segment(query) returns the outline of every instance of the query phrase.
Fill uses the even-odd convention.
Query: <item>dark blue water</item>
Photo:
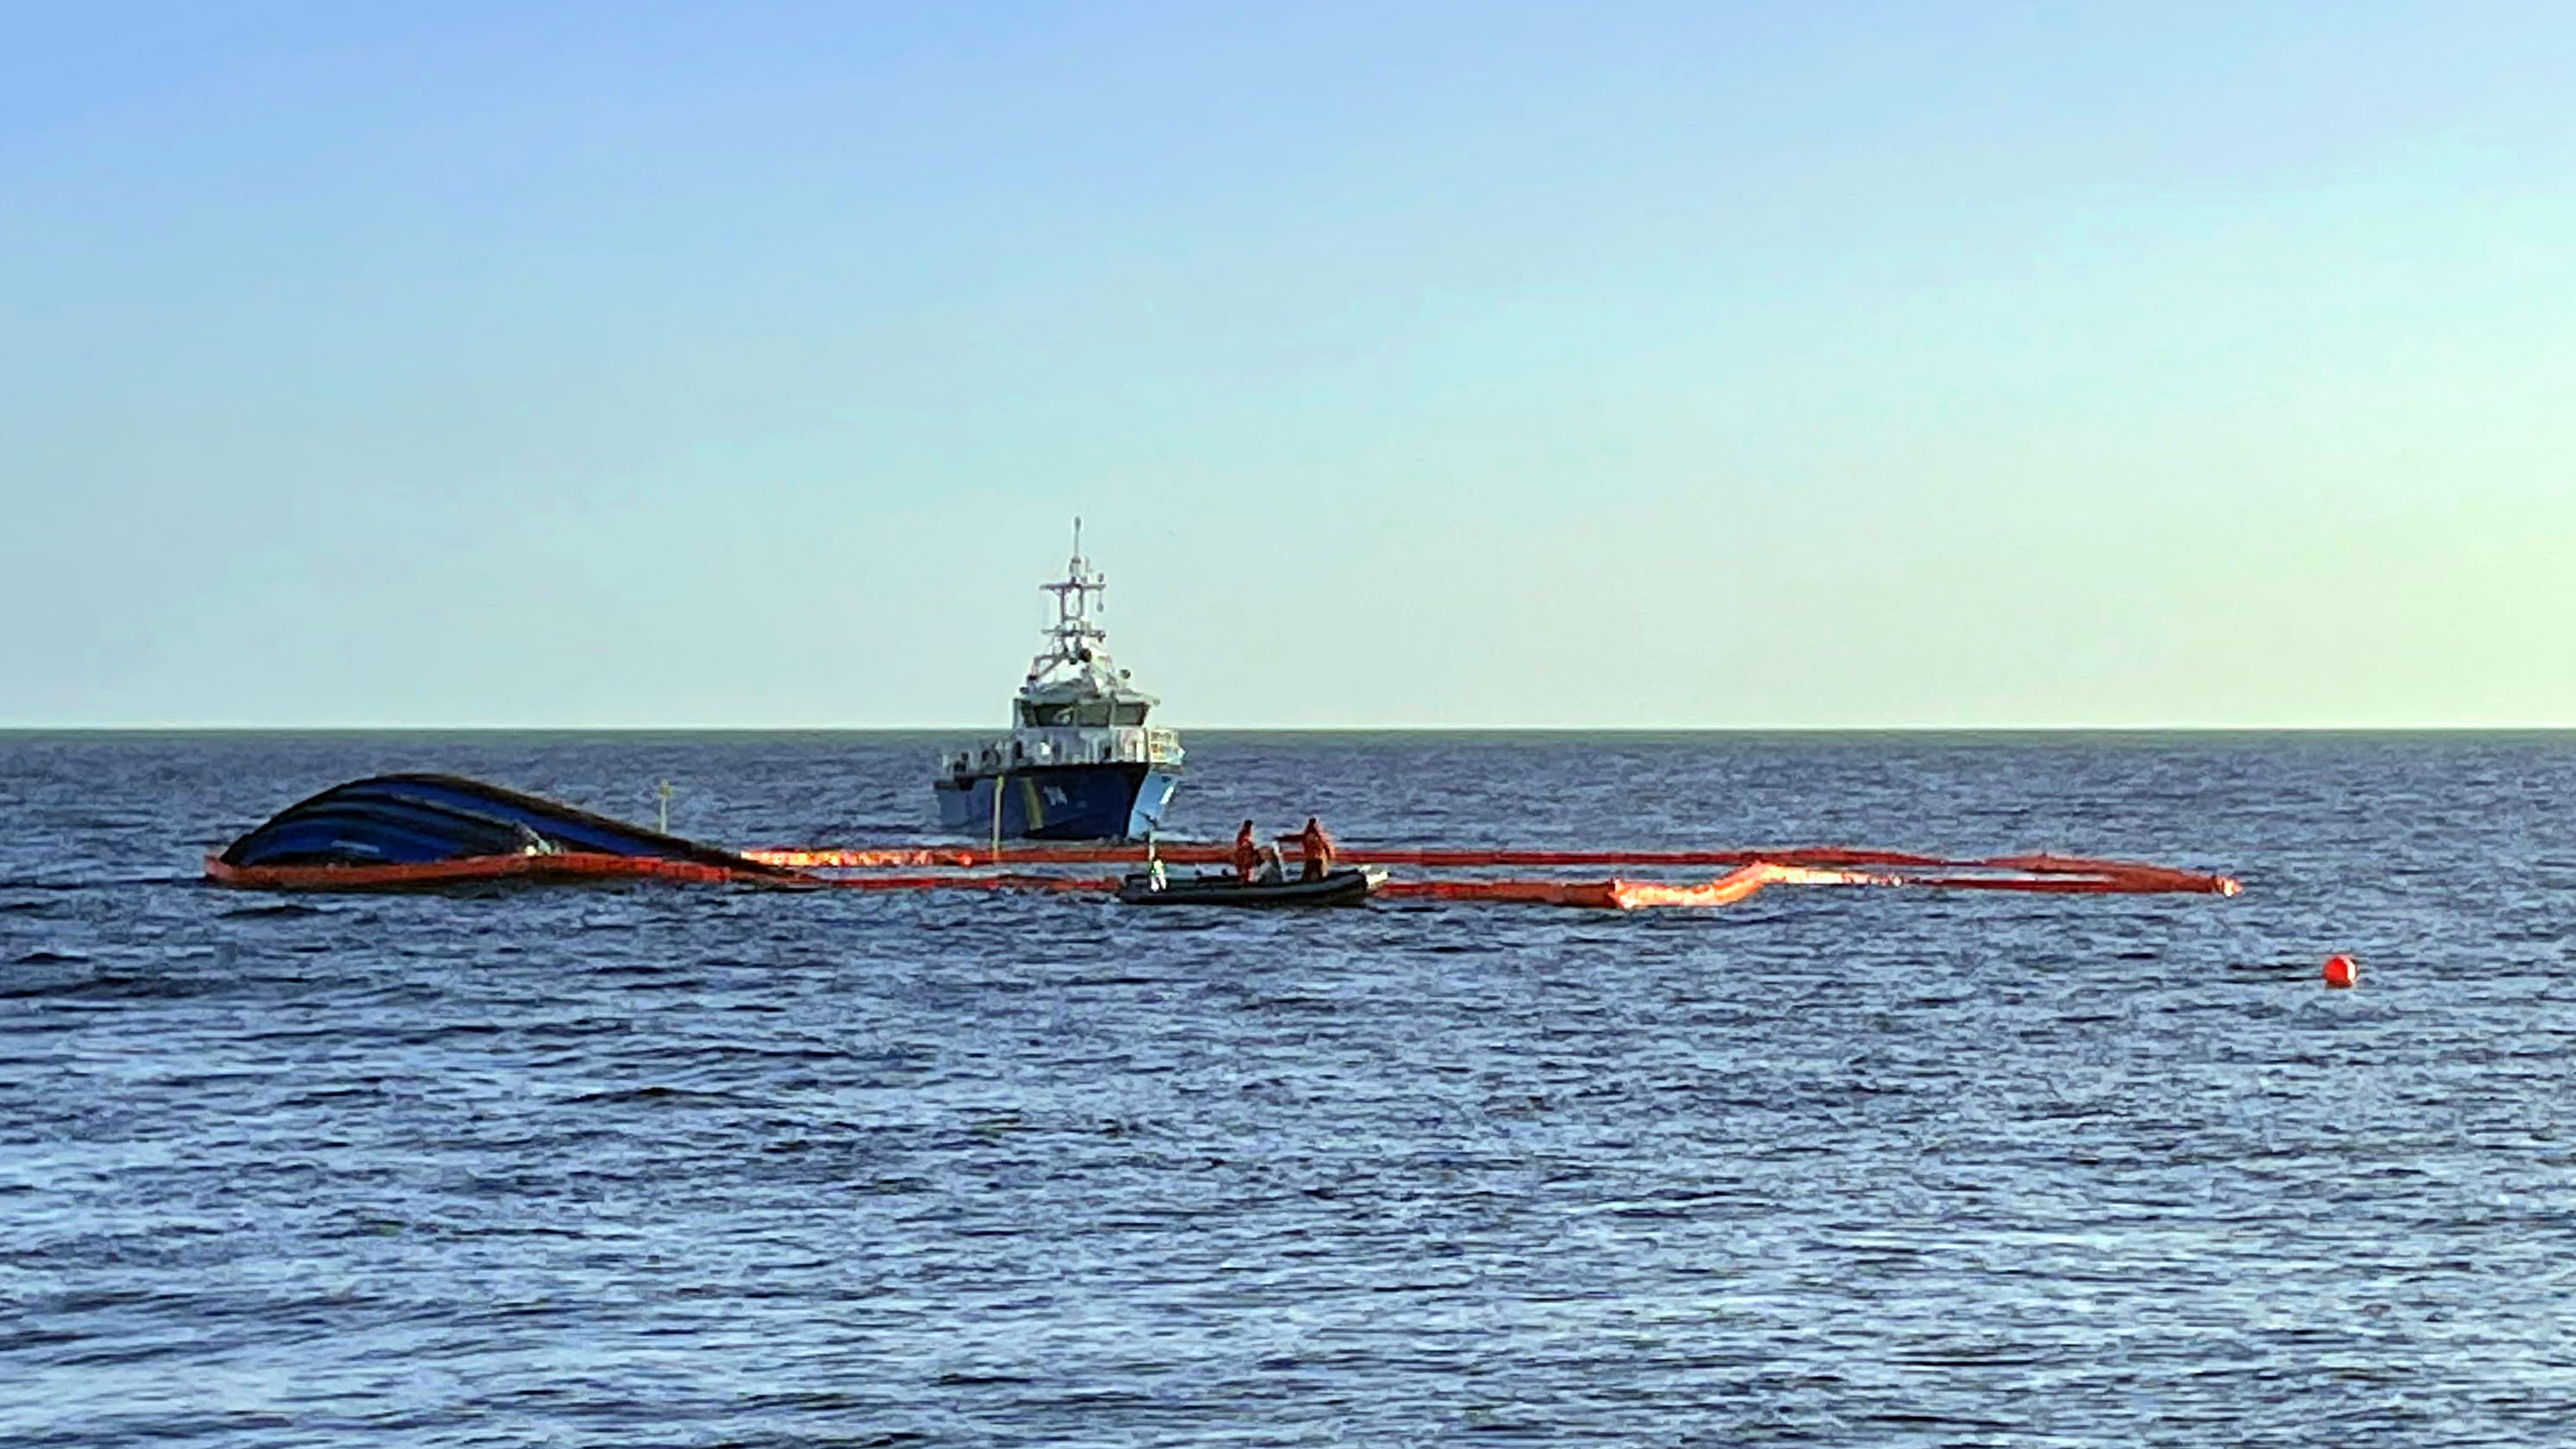
[[[916,838],[932,816],[929,739],[877,736],[15,736],[0,750],[0,1443],[49,1444],[2533,1444],[2569,1441],[2576,1404],[2576,992],[2576,737],[1197,737],[1180,823],[1213,838],[1248,813],[1284,830],[1315,809],[1346,838],[1612,845],[1855,843],[1980,855],[2028,848],[2125,855],[2240,874],[2244,897],[2064,898],[1781,887],[1723,911],[1607,915],[1540,907],[1426,906],[1200,918],[1076,899],[632,888],[324,900],[222,892],[196,883],[199,851],[336,780],[397,767],[450,768],[646,820],[656,779],[677,782],[674,829],[735,844]],[[2323,991],[2317,962],[2334,949],[2362,959],[2359,991]]]

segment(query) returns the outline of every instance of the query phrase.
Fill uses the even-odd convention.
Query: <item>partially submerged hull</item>
[[[1178,773],[1143,762],[1030,767],[996,774],[943,777],[934,782],[942,829],[974,836],[997,835],[1005,839],[1072,840],[1143,840],[1158,830],[1177,780]]]
[[[208,878],[222,884],[271,889],[378,889],[449,884],[475,880],[657,878],[790,882],[801,873],[714,847],[461,776],[399,773],[342,784],[290,806],[207,860]]]

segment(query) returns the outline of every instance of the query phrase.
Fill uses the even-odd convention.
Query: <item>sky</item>
[[[2387,727],[2576,726],[2576,8],[2553,4],[1245,4],[0,4],[0,611],[0,726],[945,727],[1004,723],[1079,514],[1118,658],[1187,727]]]

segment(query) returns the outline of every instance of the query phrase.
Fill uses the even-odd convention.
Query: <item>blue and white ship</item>
[[[934,784],[943,829],[982,836],[1055,840],[1127,840],[1144,838],[1157,829],[1184,765],[1178,732],[1146,724],[1158,700],[1131,687],[1128,672],[1112,664],[1102,630],[1092,617],[1092,602],[1105,590],[1105,578],[1081,555],[1078,519],[1066,578],[1040,587],[1055,596],[1056,618],[1014,702],[1013,727],[1009,735],[943,754]]]

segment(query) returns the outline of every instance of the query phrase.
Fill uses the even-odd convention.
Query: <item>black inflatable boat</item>
[[[1259,907],[1344,905],[1364,902],[1388,877],[1384,869],[1373,866],[1338,869],[1316,880],[1294,879],[1245,883],[1232,873],[1203,874],[1192,877],[1168,877],[1158,888],[1150,874],[1127,874],[1118,892],[1118,900],[1130,905],[1209,905]]]

